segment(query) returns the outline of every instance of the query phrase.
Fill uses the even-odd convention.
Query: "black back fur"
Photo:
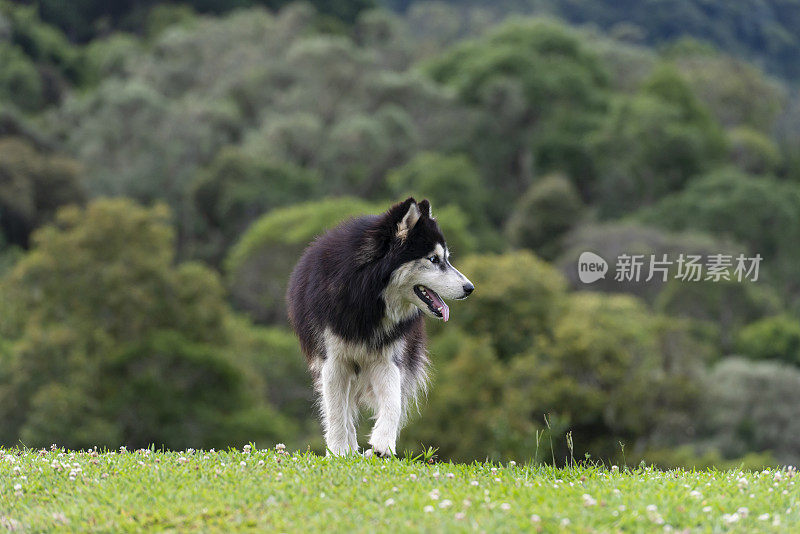
[[[324,357],[321,335],[326,327],[345,340],[367,344],[374,348],[380,348],[404,335],[408,336],[407,357],[419,349],[424,340],[423,314],[418,311],[410,317],[386,329],[383,323],[386,312],[386,304],[381,295],[387,285],[394,270],[406,262],[425,257],[438,244],[445,245],[445,240],[435,220],[429,216],[430,206],[426,199],[419,203],[420,217],[404,239],[397,238],[398,225],[416,200],[410,198],[394,205],[386,213],[350,219],[319,237],[307,248],[291,274],[287,292],[289,319],[300,340],[302,348],[307,358]]]

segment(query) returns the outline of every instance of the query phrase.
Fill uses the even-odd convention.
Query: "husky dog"
[[[317,391],[321,397],[321,411],[326,444],[330,454],[344,455],[358,451],[356,424],[359,406],[371,408],[376,420],[368,442],[377,456],[395,455],[396,440],[410,404],[425,387],[429,362],[425,347],[424,315],[448,321],[449,309],[443,299],[464,299],[474,290],[473,284],[449,263],[448,247],[426,199],[418,203],[411,197],[380,215],[364,216],[347,221],[318,238],[307,248],[292,272],[287,291],[288,315],[306,357]]]

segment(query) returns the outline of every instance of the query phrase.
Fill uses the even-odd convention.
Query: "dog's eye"
[[[438,256],[434,255],[428,258],[429,260],[430,261],[435,264],[438,264],[440,260],[439,260]]]

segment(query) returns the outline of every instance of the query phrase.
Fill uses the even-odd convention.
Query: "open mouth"
[[[421,285],[416,285],[413,289],[416,294],[428,307],[431,312],[436,316],[443,319],[446,322],[449,318],[449,309],[447,305],[437,293],[431,289]]]

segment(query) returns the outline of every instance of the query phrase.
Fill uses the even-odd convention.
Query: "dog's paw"
[[[391,451],[383,452],[376,449],[371,448],[364,451],[363,455],[365,458],[369,458],[373,456],[380,458],[390,458],[394,455]]]

